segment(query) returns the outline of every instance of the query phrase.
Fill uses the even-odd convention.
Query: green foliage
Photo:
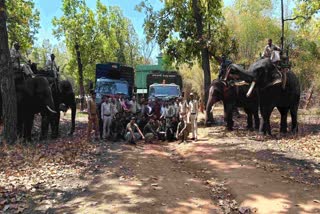
[[[200,59],[200,53],[204,46],[208,47],[210,50],[215,51],[219,40],[226,37],[227,34],[224,27],[224,21],[221,10],[222,6],[221,1],[211,0],[197,1],[200,9],[200,14],[203,19],[203,28],[202,38],[198,38],[197,31],[197,27],[191,0],[186,0],[164,1],[164,6],[160,11],[155,11],[151,4],[147,0],[142,2],[137,6],[137,10],[146,12],[146,16],[144,24],[144,29],[148,40],[152,40],[154,39],[158,42],[160,49],[164,50],[172,62],[175,62],[179,64],[185,62],[191,64],[195,58]]]
[[[16,0],[12,1],[6,1],[7,11],[7,17],[8,15],[7,23],[9,39],[9,45],[12,45],[13,42],[17,41],[20,43],[22,50],[26,50],[32,47],[34,40],[39,28],[39,11],[35,9],[33,0]]]
[[[92,81],[94,80],[95,72],[95,67],[96,63],[115,62],[135,66],[141,59],[139,52],[139,44],[138,37],[130,20],[125,17],[119,7],[107,7],[98,0],[94,11],[88,8],[84,0],[63,0],[63,17],[53,19],[53,24],[56,28],[54,30],[54,35],[58,38],[64,38],[66,42],[66,46],[71,58],[66,68],[68,74],[75,77],[79,76],[73,71],[77,71],[77,65],[75,47],[76,41],[79,45],[83,69],[84,78],[85,82]]]
[[[190,63],[185,63],[178,66],[179,73],[180,73],[183,79],[184,89],[185,94],[189,94],[190,92],[194,92],[202,98],[204,97],[204,93],[203,89],[204,81],[203,71],[201,67],[201,64],[196,60],[194,60],[190,66]],[[216,65],[212,65],[210,66],[214,68],[211,74],[214,80],[215,79],[217,78],[217,74],[216,70],[219,70],[214,66]]]
[[[57,45],[52,45],[48,39],[44,39],[46,40],[43,40],[42,45],[40,46],[33,47],[31,54],[29,55],[29,59],[33,62],[37,63],[38,70],[39,69],[44,68],[46,64],[46,63],[50,58],[50,54],[54,53],[55,57],[55,60],[60,70],[60,73],[64,74],[69,73],[66,68],[68,63],[69,63],[70,56],[67,51],[65,46],[63,43],[55,44]]]
[[[244,63],[248,65],[259,58],[259,53],[263,52],[263,48],[267,43],[267,38],[272,38],[275,44],[280,44],[280,35],[281,30],[277,20],[271,17],[272,8],[273,8],[271,0],[235,0],[235,6],[227,8],[225,10],[226,23],[231,32],[230,33],[232,37],[236,39],[238,45],[237,50],[238,54],[233,59],[239,63]]]
[[[297,6],[294,11],[294,14],[297,16],[301,16],[305,17],[304,21],[303,19],[296,20],[301,24],[304,23],[317,15],[320,11],[320,1],[316,0],[297,0]]]

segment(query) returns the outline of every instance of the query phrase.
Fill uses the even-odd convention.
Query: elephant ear
[[[213,81],[212,80],[211,87],[213,91],[214,89],[213,93],[223,93],[223,89],[225,85],[225,82],[221,80],[219,80],[218,79]]]

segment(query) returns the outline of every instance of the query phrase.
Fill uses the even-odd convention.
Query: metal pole
[[[281,42],[281,48],[283,51],[284,43],[284,11],[283,4],[283,0],[281,0],[281,21],[282,27],[281,25],[282,29]]]

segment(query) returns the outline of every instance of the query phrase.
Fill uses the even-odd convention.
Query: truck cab
[[[129,95],[129,85],[127,81],[123,80],[118,80],[110,79],[102,77],[102,78],[97,79],[95,93],[96,91],[96,103],[100,103],[102,98],[104,95],[113,96],[119,94],[124,95],[122,96],[128,97]]]
[[[97,64],[96,67],[95,89],[96,95],[96,103],[100,103],[103,96],[107,95],[112,97],[116,95],[122,95],[126,97],[132,96],[134,85],[134,69],[131,67],[121,65],[118,63],[114,63],[111,62],[103,64]]]
[[[149,86],[149,99],[152,100],[156,99],[157,98],[161,100],[167,100],[180,97],[181,95],[181,90],[179,85],[173,83],[167,84],[162,84],[154,83]]]

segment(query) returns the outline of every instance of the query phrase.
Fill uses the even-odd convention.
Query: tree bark
[[[79,78],[79,82],[80,98],[80,110],[83,111],[84,109],[84,94],[85,96],[84,90],[83,73],[83,67],[81,59],[80,47],[78,43],[76,41],[75,47],[77,58],[78,70]]]
[[[314,85],[316,84],[312,83],[311,86],[308,91],[306,95],[305,103],[303,109],[307,109],[309,104],[310,104],[312,97],[314,89]]]
[[[193,13],[196,23],[197,33],[197,37],[200,45],[201,53],[201,61],[202,67],[204,74],[204,85],[205,103],[207,103],[208,99],[208,95],[211,82],[210,64],[209,59],[209,51],[205,41],[202,39],[204,38],[203,31],[203,17],[200,10],[199,5],[199,0],[192,0],[192,3]]]
[[[5,11],[5,0],[0,0],[0,60],[0,80],[2,104],[2,113],[4,125],[4,129],[3,132],[4,138],[8,143],[12,143],[16,141],[17,135],[16,133],[17,129],[17,108],[16,93],[15,88],[14,77],[11,66],[10,59],[10,55],[8,43],[8,35],[6,23],[6,19],[7,19]]]

